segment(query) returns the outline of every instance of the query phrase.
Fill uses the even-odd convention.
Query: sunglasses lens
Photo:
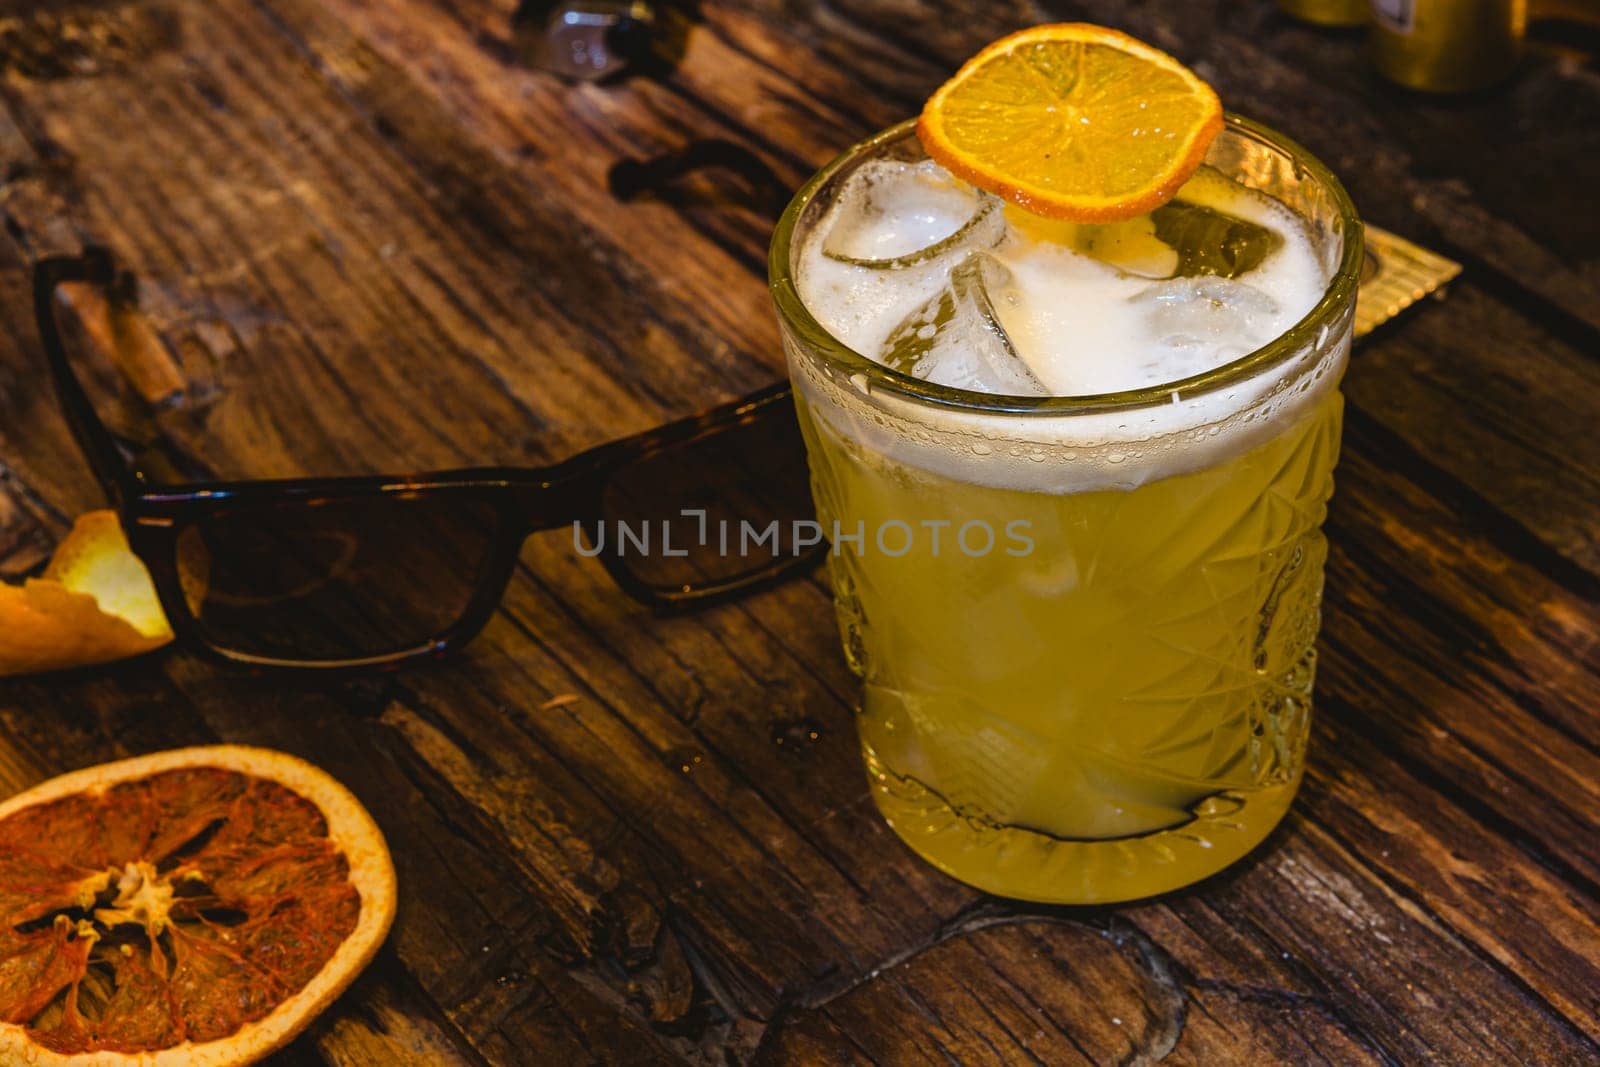
[[[640,583],[667,597],[709,592],[796,565],[810,557],[818,544],[801,435],[791,406],[775,405],[768,415],[710,436],[648,454],[613,476],[602,494],[603,522],[590,536]]]
[[[178,536],[179,568],[188,602],[205,640],[216,647],[244,657],[310,663],[356,661],[414,650],[441,636],[463,617],[488,574],[499,523],[498,510],[482,500],[430,495],[296,503],[220,513],[191,523]]]

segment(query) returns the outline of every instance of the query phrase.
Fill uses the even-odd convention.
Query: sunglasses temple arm
[[[543,471],[539,481],[518,486],[518,500],[531,532],[598,520],[602,512],[602,495],[607,479],[637,458],[719,434],[734,432],[755,419],[776,418],[795,420],[792,386],[785,379],[709,411],[634,436],[605,444]]]
[[[123,457],[110,432],[93,407],[68,359],[55,312],[55,293],[63,283],[79,281],[108,286],[115,276],[110,256],[104,249],[88,246],[80,257],[49,257],[36,262],[33,271],[34,306],[39,333],[49,361],[55,388],[76,440],[103,488],[118,507],[138,492],[137,477]]]

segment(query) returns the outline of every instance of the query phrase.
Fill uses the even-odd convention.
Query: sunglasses
[[[465,469],[425,474],[164,485],[126,454],[94,407],[70,360],[57,310],[63,285],[102,286],[113,300],[119,278],[108,251],[92,247],[79,256],[42,259],[34,267],[35,312],[56,387],[77,442],[121,517],[131,547],[147,567],[174,632],[182,640],[227,660],[260,667],[343,668],[391,664],[456,649],[481,632],[502,599],[525,539],[535,532],[571,527],[576,552],[598,558],[623,592],[664,614],[708,605],[759,589],[813,566],[827,551],[814,520],[802,443],[790,388],[784,382],[698,415],[592,449],[549,467]]]

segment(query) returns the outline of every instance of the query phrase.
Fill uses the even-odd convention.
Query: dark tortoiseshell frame
[[[771,418],[795,419],[790,385],[783,381],[704,413],[592,449],[545,468],[477,468],[410,475],[200,483],[180,486],[153,485],[146,473],[125,458],[108,427],[97,414],[69,360],[54,310],[56,289],[65,282],[112,285],[117,273],[107,251],[88,247],[81,256],[46,258],[34,265],[35,314],[58,394],[77,442],[120,515],[133,550],[150,570],[162,605],[179,639],[229,661],[270,668],[351,668],[392,664],[457,649],[482,631],[504,595],[524,540],[533,533],[578,523],[594,545],[603,514],[602,495],[609,478],[633,463]],[[183,592],[178,569],[178,536],[187,522],[231,512],[301,507],[330,502],[370,501],[375,505],[419,497],[484,501],[495,510],[497,535],[468,607],[443,633],[429,635],[413,647],[357,659],[311,660],[266,658],[226,647],[210,640]],[[614,550],[600,554],[609,575],[628,595],[658,611],[670,613],[726,600],[775,582],[814,563],[826,550],[825,544],[720,581],[667,588],[643,582]]]

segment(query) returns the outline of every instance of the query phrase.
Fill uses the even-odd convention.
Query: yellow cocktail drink
[[[1233,117],[1177,200],[1131,222],[1081,227],[1029,217],[955,180],[924,158],[908,126],[890,130],[841,157],[796,197],[774,243],[773,279],[822,524],[835,543],[830,565],[846,655],[864,686],[859,726],[876,802],[894,829],[919,855],[992,893],[1081,904],[1149,896],[1198,881],[1250,851],[1285,814],[1303,772],[1326,546],[1320,530],[1333,485],[1359,248],[1359,224],[1339,184],[1310,156],[1271,132]]]
[[[1084,901],[1144,896],[1200,879],[1246,852],[1281,819],[1300,777],[1311,699],[1325,545],[1320,531],[1339,439],[1341,397],[1331,389],[1277,437],[1216,465],[1128,490],[1107,489],[1059,495],[983,487],[887,459],[843,436],[808,411],[803,418],[823,525],[893,530],[887,556],[873,543],[836,552],[830,565],[847,650],[866,684],[859,726],[880,809],[912,847],[939,866],[990,891],[1026,898]],[[943,538],[900,536],[899,522]],[[988,530],[1001,531],[1001,544],[983,554]]]

